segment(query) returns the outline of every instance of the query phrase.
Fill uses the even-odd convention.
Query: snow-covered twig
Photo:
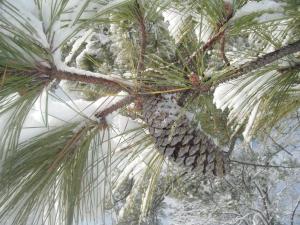
[[[111,106],[95,114],[96,117],[99,118],[104,118],[109,114],[129,104],[133,101],[134,101],[135,97],[131,95],[130,95],[128,96],[127,96],[121,100],[117,102]]]
[[[224,78],[218,79],[217,77],[215,80],[215,85],[237,78],[245,74],[250,72],[261,68],[269,64],[286,56],[300,51],[300,40],[299,40],[295,42],[276,50],[272,52],[266,54],[250,62],[244,64],[238,68],[230,71],[223,75],[221,75],[225,77]]]
[[[65,67],[62,69],[49,68],[43,67],[38,67],[38,72],[43,75],[48,75],[50,78],[63,80],[76,81],[87,83],[98,84],[109,86],[113,88],[116,88],[120,90],[129,91],[133,88],[134,84],[132,82],[122,79],[120,76],[116,75],[106,75],[98,73],[83,70],[71,67]]]
[[[234,160],[230,160],[231,163],[235,163],[239,164],[252,166],[257,167],[272,168],[276,168],[291,169],[299,169],[300,167],[300,165],[296,166],[282,166],[278,165],[266,164],[259,164],[248,162]]]

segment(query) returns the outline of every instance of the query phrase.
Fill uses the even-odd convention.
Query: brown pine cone
[[[143,108],[142,112],[144,120],[149,125],[149,131],[153,138],[157,149],[163,154],[170,159],[172,159],[179,164],[194,169],[198,169],[202,170],[203,174],[211,173],[217,176],[223,176],[225,173],[226,154],[214,142],[211,138],[202,131],[200,127],[193,123],[191,118],[189,118],[189,114],[185,112],[181,109],[173,98],[175,96],[169,95],[161,95],[157,96],[148,96],[143,99]]]

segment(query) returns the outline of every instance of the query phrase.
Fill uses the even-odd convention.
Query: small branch
[[[224,6],[225,18],[221,19],[217,25],[217,27],[216,34],[211,38],[199,49],[194,52],[188,59],[187,64],[190,64],[194,57],[196,57],[199,53],[203,53],[207,50],[211,48],[215,43],[217,41],[221,39],[221,50],[222,56],[226,64],[228,65],[230,64],[226,56],[224,51],[225,47],[225,37],[226,25],[232,17],[233,15],[233,9],[231,3],[227,2],[224,2]]]
[[[234,160],[230,160],[230,163],[235,163],[239,164],[252,166],[256,167],[271,168],[276,168],[291,169],[296,169],[300,168],[300,166],[282,166],[278,165],[264,164],[266,165],[262,164],[257,164],[249,162],[240,161]]]
[[[127,105],[131,103],[135,100],[135,97],[131,95],[127,96],[121,100],[109,107],[101,111],[96,113],[95,116],[95,117],[100,118],[104,118],[109,114]]]
[[[140,33],[139,31],[140,48],[138,64],[137,69],[137,73],[139,77],[142,71],[145,69],[144,60],[145,62],[145,57],[147,42],[147,35],[145,23],[145,19],[140,9],[140,7],[138,4],[139,10],[139,18],[138,16],[139,29]]]
[[[291,218],[291,225],[294,225],[294,219],[296,211],[300,203],[300,200],[299,200],[296,205],[293,211]]]
[[[121,77],[106,75],[95,73],[93,73],[89,71],[82,71],[82,73],[79,73],[75,71],[65,71],[54,69],[56,68],[37,67],[37,70],[41,77],[45,75],[49,76],[49,78],[63,80],[76,81],[86,83],[94,84],[98,84],[108,86],[112,88],[115,88],[121,91],[122,90],[130,92],[131,88],[132,90],[133,85],[132,83],[122,79]]]
[[[145,21],[144,15],[138,2],[137,0],[136,2],[138,15],[139,33],[139,41],[140,49],[138,62],[137,69],[137,78],[138,84],[137,91],[140,92],[142,88],[142,84],[141,75],[142,71],[145,70],[145,58],[147,43],[147,35]]]
[[[271,221],[270,215],[267,202],[266,197],[260,188],[256,183],[255,181],[254,183],[262,199],[266,215],[268,223]]]
[[[225,34],[222,35],[224,36],[222,36],[220,41],[221,47],[220,46],[221,55],[223,59],[223,60],[227,66],[230,66],[230,63],[227,57],[226,58],[225,49]]]
[[[211,38],[200,48],[198,49],[194,52],[192,54],[187,60],[187,64],[190,64],[195,57],[199,54],[204,52],[208,49],[212,47],[212,45],[224,35],[225,29],[220,29],[220,31],[218,32]]]
[[[264,224],[270,225],[270,224],[267,219],[261,211],[254,208],[249,208],[252,210],[258,213],[259,216],[260,214],[260,219],[261,219],[263,223],[264,221]]]
[[[280,150],[281,152],[281,150],[285,152],[291,156],[293,156],[293,154],[288,151],[281,145],[274,140],[271,136],[270,134],[269,137],[271,140]],[[278,153],[277,151],[276,154]]]
[[[245,74],[250,72],[261,68],[269,64],[286,56],[297,52],[300,51],[300,40],[295,42],[276,50],[272,52],[268,53],[263,56],[256,59],[250,62],[244,64],[238,68],[230,71],[225,75],[227,77],[216,80],[215,84],[217,84],[231,80],[239,77]]]
[[[234,149],[236,143],[237,137],[238,139],[237,135],[235,135],[231,138],[229,146],[229,150],[226,152],[228,156],[229,157],[230,157]]]

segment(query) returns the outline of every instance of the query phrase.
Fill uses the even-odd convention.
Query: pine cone
[[[150,133],[154,139],[156,148],[164,155],[170,159],[172,159],[179,164],[194,169],[196,168],[202,170],[203,174],[212,173],[217,176],[223,176],[225,173],[225,163],[227,160],[226,154],[215,144],[213,140],[200,129],[200,127],[193,123],[188,113],[183,112],[171,95],[161,95],[157,96],[148,96],[143,99],[143,116],[144,120],[148,125]]]

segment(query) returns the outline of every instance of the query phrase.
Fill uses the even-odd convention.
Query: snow
[[[285,15],[283,13],[277,12],[279,13],[265,13],[260,16],[256,18],[256,21],[260,23],[264,23],[272,21],[279,20],[285,18]]]
[[[25,120],[24,127],[21,133],[20,142],[24,141],[32,137],[47,131],[50,129],[61,126],[67,123],[70,123],[84,121],[88,118],[94,118],[93,115],[98,111],[110,106],[119,100],[126,96],[126,94],[122,92],[118,96],[105,97],[101,98],[94,102],[88,101],[81,99],[72,99],[63,91],[56,91],[56,93],[48,95],[48,101],[46,104],[45,93],[37,100],[32,109]],[[6,122],[10,115],[9,112],[0,117],[0,128],[4,127]],[[115,123],[116,122],[119,126],[123,124],[119,120],[124,118],[116,116],[107,122]],[[48,124],[45,124],[46,106],[47,103],[48,115]]]
[[[167,9],[167,10],[163,12],[163,14],[165,21],[169,23],[169,24],[168,28],[171,35],[175,40],[176,42],[180,41],[181,36],[180,38],[181,29],[183,29],[183,25],[188,16],[188,14],[179,11],[175,9]]]
[[[130,81],[124,80],[121,76],[113,74],[107,75],[99,73],[88,71],[73,67],[70,67],[66,65],[59,59],[59,60],[56,65],[58,70],[76,74],[79,75],[95,77],[99,78],[103,78],[103,79],[119,83],[119,84],[123,84],[128,87],[133,87],[134,85],[135,84]]]
[[[2,6],[0,10],[1,17],[7,19],[6,25],[7,24],[11,25],[18,29],[13,31],[18,33],[17,34],[21,35],[20,31],[32,38],[45,48],[50,48],[45,34],[43,30],[43,24],[41,20],[39,20],[35,14],[37,10],[37,8],[33,1],[34,0],[30,0],[25,3],[24,0],[19,2],[17,5],[15,0],[6,0],[6,4],[13,5],[16,9],[18,14],[12,13],[12,9],[8,7]],[[6,32],[1,26],[1,32]],[[11,33],[11,38],[15,34]]]
[[[214,93],[214,102],[217,108],[224,110],[227,108],[229,109],[229,113],[228,117],[229,123],[234,122],[236,125],[236,129],[243,123],[248,120],[247,130],[244,133],[245,137],[251,132],[251,128],[253,125],[257,115],[258,115],[256,106],[257,108],[261,97],[265,93],[271,88],[272,80],[276,79],[277,75],[275,71],[270,71],[260,76],[252,75],[251,76],[247,75],[221,84],[217,87]],[[246,138],[249,140],[249,136]],[[251,117],[249,120],[249,116]]]
[[[261,1],[250,1],[246,3],[243,7],[237,10],[233,18],[232,18],[233,20],[238,19],[245,16],[249,15],[253,13],[258,13],[266,11],[273,11],[282,12],[284,4],[283,3],[279,3],[275,1],[271,0],[263,0]]]
[[[70,62],[74,55],[78,50],[83,43],[85,41],[89,38],[93,31],[92,29],[88,29],[90,30],[86,31],[82,37],[78,38],[72,46],[72,48],[69,54],[65,59],[64,63],[67,64]]]
[[[255,121],[255,119],[257,115],[258,110],[260,102],[261,101],[257,101],[259,102],[254,106],[250,115],[244,131],[243,134],[243,135],[245,139],[245,141],[249,142],[251,138],[250,132],[253,125]]]

